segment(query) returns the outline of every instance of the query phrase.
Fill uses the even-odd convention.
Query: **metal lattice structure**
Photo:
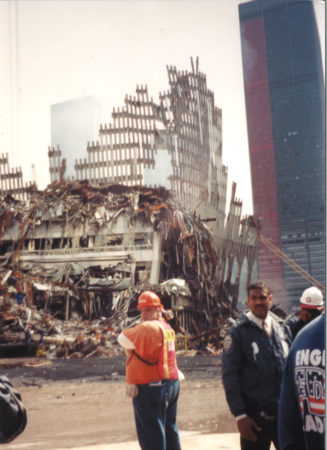
[[[167,66],[169,89],[159,94],[159,101],[155,102],[149,95],[147,86],[137,86],[135,96],[126,95],[123,107],[113,109],[111,123],[100,125],[99,140],[88,144],[86,158],[75,160],[76,180],[87,180],[96,185],[115,183],[130,186],[165,187],[171,191],[184,208],[197,214],[203,222],[210,222],[208,226],[213,235],[215,246],[220,262],[217,267],[218,278],[223,289],[224,281],[229,286],[236,285],[232,292],[233,303],[237,301],[239,280],[245,259],[247,260],[247,283],[250,279],[257,249],[257,241],[252,235],[252,226],[246,219],[242,219],[242,202],[235,197],[236,185],[234,183],[228,213],[226,218],[228,169],[222,162],[222,110],[215,106],[214,93],[208,89],[205,75],[199,71],[199,62],[191,60],[191,71],[180,71],[175,67]],[[59,181],[65,178],[65,162],[59,149],[49,149],[51,181]]]
[[[24,183],[23,178],[23,173],[21,167],[10,168],[9,162],[8,153],[0,155],[0,188],[1,192],[5,195],[10,195],[18,200],[27,200],[29,197],[29,190],[35,188],[35,182],[28,182]]]

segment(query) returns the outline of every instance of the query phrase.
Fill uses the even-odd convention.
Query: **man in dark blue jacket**
[[[222,364],[223,372],[223,381],[227,402],[232,413],[235,416],[240,433],[242,450],[269,450],[272,441],[279,450],[278,441],[277,422],[278,406],[283,367],[287,357],[291,338],[288,327],[284,325],[283,321],[269,311],[272,299],[268,286],[262,280],[249,284],[247,301],[250,311],[244,313],[228,331],[224,339]]]
[[[324,450],[325,411],[325,313],[307,325],[299,332],[292,345],[287,361],[283,377],[281,392],[279,412],[279,437],[281,450]]]

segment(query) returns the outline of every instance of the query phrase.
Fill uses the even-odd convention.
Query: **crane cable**
[[[259,238],[262,243],[285,262],[305,279],[321,290],[323,293],[325,289],[324,286],[302,267],[293,260],[283,252],[269,240],[261,234],[259,234]]]
[[[254,216],[250,216],[250,217],[259,237],[260,242],[271,250],[274,254],[280,258],[303,277],[305,279],[318,288],[324,293],[325,287],[321,283],[302,267],[298,264],[286,254],[277,246],[274,244],[267,238],[260,233],[261,225],[259,218],[259,222]]]

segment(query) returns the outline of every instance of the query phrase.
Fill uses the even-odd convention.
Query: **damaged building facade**
[[[160,94],[157,104],[150,98],[146,86],[137,87],[135,96],[126,96],[124,106],[113,110],[111,123],[100,126],[99,141],[88,145],[86,158],[75,161],[76,178],[70,180],[65,175],[66,162],[61,149],[48,148],[51,184],[42,192],[31,186],[27,191],[27,200],[20,202],[11,190],[2,190],[0,217],[0,242],[1,274],[4,298],[67,321],[77,315],[83,320],[97,320],[104,317],[120,326],[128,324],[137,317],[136,298],[143,289],[152,289],[160,295],[166,308],[174,311],[175,329],[199,339],[210,340],[211,330],[217,343],[226,320],[237,313],[240,296],[240,285],[243,278],[243,294],[252,277],[257,254],[258,234],[251,217],[242,217],[242,201],[236,197],[236,183],[232,183],[231,198],[227,203],[227,168],[222,162],[222,112],[215,105],[213,93],[207,88],[205,77],[191,59],[193,71],[187,72],[168,67],[169,90]]]
[[[23,293],[27,305],[32,305],[68,320],[75,311],[83,318],[91,319],[102,316],[111,317],[121,306],[126,313],[137,314],[135,306],[137,295],[144,289],[152,289],[160,294],[166,308],[175,311],[175,316],[184,330],[191,330],[194,319],[205,328],[231,315],[237,304],[237,289],[233,291],[231,279],[232,266],[236,263],[240,269],[245,258],[256,257],[256,231],[249,219],[244,220],[235,228],[237,201],[232,202],[226,225],[226,251],[223,262],[216,252],[212,233],[198,216],[185,210],[166,188],[139,188],[113,184],[98,186],[93,186],[87,182],[53,182],[44,192],[35,192],[28,202],[19,202],[8,196],[2,200],[0,257],[4,274],[11,271],[8,283],[16,290],[15,294]],[[227,273],[227,277],[221,278],[221,271]]]
[[[214,95],[207,87],[206,76],[198,70],[198,59],[195,65],[192,59],[192,72],[178,71],[175,67],[167,66],[169,89],[159,95],[159,101],[155,102],[149,95],[147,86],[137,86],[135,96],[126,95],[123,108],[114,108],[112,115],[112,123],[100,125],[99,141],[90,143],[87,147],[87,158],[75,160],[76,180],[88,180],[93,183],[100,184],[111,182],[131,186],[138,185],[152,187],[162,186],[173,191],[185,208],[198,214],[204,219],[211,218],[214,235],[218,236],[224,226],[227,202],[227,168],[222,162],[222,111],[215,106]],[[50,181],[60,181],[64,175],[66,163],[60,148],[50,148],[48,153],[50,164]]]
[[[242,201],[236,198],[236,184],[233,183],[230,205],[227,201],[228,168],[222,163],[222,110],[215,106],[214,93],[208,89],[205,75],[199,71],[199,61],[191,59],[191,71],[180,71],[171,66],[167,66],[169,89],[159,94],[159,101],[155,102],[149,95],[147,86],[137,86],[135,96],[126,95],[123,107],[113,109],[111,123],[100,125],[99,141],[87,144],[87,158],[75,160],[76,180],[87,180],[95,184],[117,183],[129,186],[165,187],[172,192],[185,209],[196,213],[203,221],[207,222],[213,235],[215,249],[221,262],[219,278],[233,284],[233,296],[242,275],[245,280],[242,296],[254,270],[255,259],[253,252],[254,237],[250,238],[241,231],[242,211]],[[59,181],[65,178],[65,159],[60,148],[49,148],[50,174],[51,181]],[[245,235],[241,251],[236,241],[229,242],[232,237],[238,239],[239,234]],[[230,211],[225,214],[229,205]]]

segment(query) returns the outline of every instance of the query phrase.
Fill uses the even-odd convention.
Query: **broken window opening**
[[[115,235],[117,236],[112,235],[107,237],[107,246],[118,246],[122,245],[123,241],[123,236],[121,235]]]
[[[5,255],[6,253],[10,253],[13,251],[14,247],[14,241],[10,240],[4,240],[0,246],[0,255]]]
[[[135,272],[134,281],[137,284],[146,282],[150,277],[150,270],[147,270],[147,265],[145,264],[137,264]]]
[[[68,238],[64,237],[66,238],[62,238],[62,241],[61,248],[65,249],[70,248],[72,248],[72,238]]]
[[[41,250],[42,248],[42,239],[38,238],[37,238],[35,239],[34,240],[35,250]]]
[[[59,249],[60,247],[60,238],[54,238],[53,237],[52,242],[51,248],[54,249]]]
[[[88,238],[87,236],[84,236],[80,237],[79,241],[80,247],[84,248],[88,248]]]

